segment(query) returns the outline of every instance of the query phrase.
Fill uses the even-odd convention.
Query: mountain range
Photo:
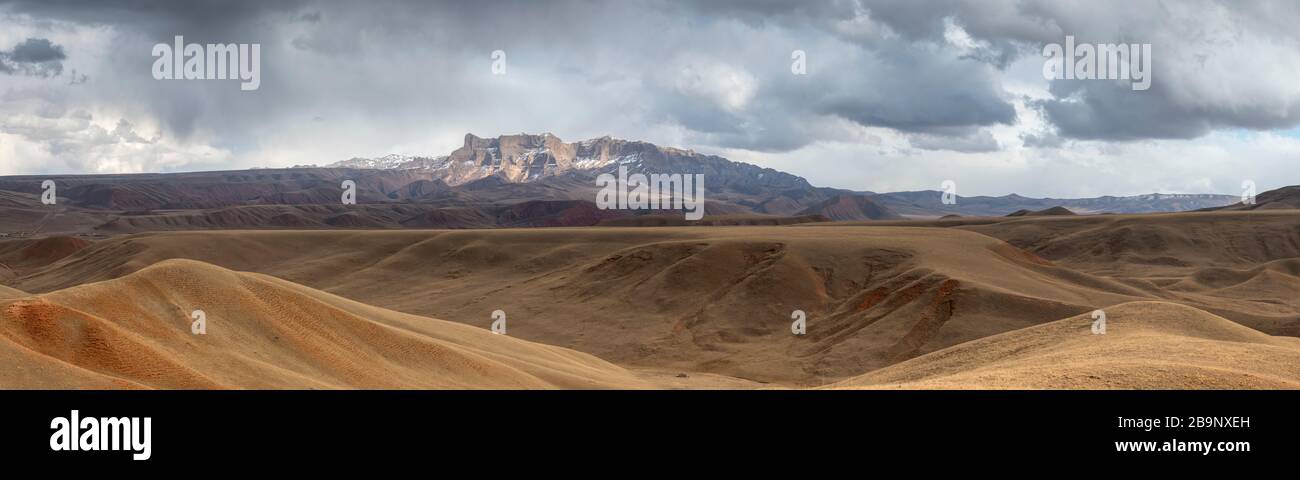
[[[1035,212],[1061,207],[1075,213],[1136,213],[1181,211],[1231,207],[1239,199],[1228,195],[1148,195],[1075,199],[1030,198],[1017,195],[958,197],[956,204],[945,204],[939,191],[876,193],[814,186],[800,176],[693,151],[607,137],[569,143],[549,133],[539,135],[519,134],[486,139],[467,134],[461,147],[443,156],[390,155],[374,158],[353,158],[326,165],[228,171],[97,175],[0,176],[0,232],[19,235],[55,232],[127,233],[141,231],[228,228],[473,228],[545,226],[681,224],[679,212],[656,210],[600,210],[595,203],[598,175],[617,172],[704,175],[706,224],[777,224],[835,220],[878,220],[959,216],[1005,216],[1020,211]],[[45,179],[57,184],[57,205],[43,205],[40,200]],[[342,205],[343,181],[355,181],[357,205]],[[1277,203],[1270,193],[1260,195],[1261,202]]]
[[[636,173],[705,173],[710,188],[753,194],[765,189],[775,189],[779,195],[768,196],[758,203],[739,198],[737,203],[757,213],[788,215],[795,212],[823,214],[820,209],[839,204],[839,213],[828,217],[835,219],[882,219],[902,217],[935,217],[947,215],[1000,216],[1023,210],[1042,210],[1060,206],[1077,213],[1141,213],[1186,211],[1227,206],[1239,201],[1237,196],[1209,194],[1159,194],[1069,199],[1033,198],[1018,195],[958,197],[955,204],[943,204],[942,192],[931,190],[882,193],[813,187],[803,178],[778,171],[676,148],[660,147],[649,143],[604,137],[567,144],[552,133],[538,135],[520,134],[485,139],[467,133],[462,147],[444,156],[413,156],[392,154],[374,158],[354,158],[327,165],[332,168],[358,168],[428,172],[449,185],[459,185],[494,176],[517,183],[580,172],[610,173],[621,165]],[[850,215],[843,211],[844,201],[863,205],[861,212]],[[847,197],[867,197],[870,201],[846,200]]]
[[[1240,196],[1213,194],[1164,194],[1158,193],[1130,196],[1107,196],[1088,198],[1032,198],[1013,194],[1002,196],[958,196],[954,205],[942,204],[942,191],[927,190],[923,191],[895,192],[874,196],[878,201],[906,216],[921,217],[954,214],[970,216],[1003,216],[1022,210],[1037,211],[1060,206],[1078,214],[1117,213],[1154,213],[1188,211],[1231,205],[1240,201]]]

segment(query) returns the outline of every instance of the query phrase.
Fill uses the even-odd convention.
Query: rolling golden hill
[[[651,385],[626,370],[586,354],[494,334],[482,329],[368,306],[263,275],[234,272],[195,261],[167,260],[118,279],[0,303],[0,355],[6,368],[0,371],[0,386],[7,388],[504,388],[643,388]],[[192,311],[204,310],[207,322],[205,335],[192,334]]]
[[[1086,314],[968,342],[833,384],[829,388],[994,388],[1021,389],[1300,389],[1300,338],[1267,335],[1195,308],[1164,302],[1131,302],[1105,309],[1107,324],[1105,334],[1093,334],[1094,318]]]
[[[80,243],[57,238],[13,240],[0,246],[15,267],[0,294],[5,310],[4,347],[14,366],[4,384],[29,387],[284,388],[751,388],[755,387],[940,388],[1292,388],[1300,376],[1287,366],[1300,325],[1300,254],[1292,235],[1300,225],[1300,211],[1182,213],[1178,214],[1037,217],[771,226],[605,227],[472,230],[292,230],[157,232]],[[1096,308],[1110,314],[1111,330],[1107,337],[1076,336]],[[215,328],[205,337],[188,334],[188,311],[204,309]],[[509,338],[486,332],[494,310],[508,312]],[[789,327],[795,309],[807,314],[807,335],[793,335]]]

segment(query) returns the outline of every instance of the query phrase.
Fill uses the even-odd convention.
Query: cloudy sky
[[[481,136],[550,132],[570,141],[609,135],[712,153],[801,175],[816,185],[878,191],[937,189],[944,179],[956,180],[960,194],[1074,197],[1150,193],[1240,193],[1243,180],[1255,181],[1261,191],[1300,182],[1300,9],[1296,1],[871,1],[700,1],[340,2],[0,1],[0,174],[155,172],[323,164],[347,158],[391,153],[442,155],[459,146],[466,132]],[[198,43],[260,43],[262,84],[256,91],[241,92],[238,80],[173,81],[153,79],[153,46],[179,35]],[[1067,34],[1081,43],[1143,43],[1152,45],[1151,88],[1137,92],[1125,80],[1046,80],[1043,45],[1063,42]],[[791,73],[795,49],[806,54],[806,76]],[[494,76],[492,51],[505,51],[505,74]]]

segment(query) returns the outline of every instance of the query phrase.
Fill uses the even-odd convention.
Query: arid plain
[[[0,386],[7,388],[1119,388],[1300,388],[1300,211],[1287,209],[1157,214],[1036,216],[814,223],[774,226],[595,227],[453,230],[221,230],[136,233],[98,238],[56,235],[0,240]],[[206,312],[207,333],[191,334],[191,311]],[[794,310],[806,311],[806,335],[790,332]],[[495,310],[506,312],[506,336],[489,330]],[[1106,334],[1094,334],[1094,310],[1106,314]]]

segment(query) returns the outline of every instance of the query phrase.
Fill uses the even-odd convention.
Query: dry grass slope
[[[0,371],[0,388],[429,388],[633,388],[649,386],[630,372],[589,355],[494,334],[482,329],[368,306],[264,275],[235,272],[195,261],[168,260],[118,279],[0,303],[0,355],[6,368]],[[204,309],[208,323],[206,336],[190,333],[191,310]]]
[[[1091,315],[1081,315],[969,342],[935,352],[832,385],[831,388],[999,388],[1028,389],[1300,389],[1300,338],[1270,336],[1201,310],[1165,302],[1131,302],[1106,309],[1107,327],[1105,335],[1093,335]]]
[[[27,291],[48,292],[92,280],[116,278],[169,258],[187,258],[242,271],[257,271],[384,308],[482,326],[498,308],[511,315],[511,336],[586,352],[624,366],[712,373],[786,385],[821,385],[956,344],[1127,301],[1150,298],[1148,293],[1118,282],[1065,269],[988,236],[954,229],[827,227],[656,228],[651,227],[450,231],[263,231],[185,232],[132,235],[102,242],[10,284]],[[790,314],[795,308],[808,312],[811,327],[806,338],[789,335]]]
[[[0,300],[24,297],[28,294],[19,290],[13,288],[0,285]]]
[[[126,235],[88,243],[26,239],[0,245],[0,256],[12,269],[0,270],[0,280],[16,290],[0,289],[0,350],[8,368],[0,386],[62,387],[549,388],[697,387],[822,386],[881,388],[1296,388],[1295,345],[1300,321],[1300,210],[1147,215],[1051,216],[775,226],[380,231],[197,231]],[[188,335],[188,311],[205,309],[214,326],[207,338]],[[508,311],[511,337],[492,336],[484,331],[494,309]],[[1097,308],[1109,313],[1109,335],[1092,337],[1085,315]],[[808,313],[808,335],[790,335],[790,313],[797,308]]]

